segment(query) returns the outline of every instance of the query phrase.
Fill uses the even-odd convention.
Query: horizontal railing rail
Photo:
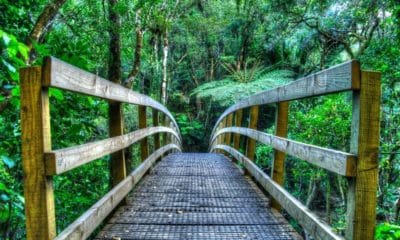
[[[257,141],[270,146],[282,152],[284,152],[290,155],[304,160],[314,165],[344,176],[355,176],[356,160],[356,156],[353,154],[312,145],[299,142],[276,136],[252,129],[240,127],[228,127],[217,131],[212,140],[211,143],[212,148],[218,136],[228,133],[234,133],[251,138]]]
[[[242,163],[244,167],[272,197],[271,206],[279,210],[283,207],[304,229],[308,233],[316,239],[344,239],[314,213],[282,187],[284,180],[284,161],[286,154],[299,158],[321,168],[346,177],[348,181],[347,224],[345,239],[369,240],[374,238],[378,161],[380,94],[380,73],[368,71],[361,71],[358,61],[351,61],[300,79],[286,85],[251,96],[233,105],[226,110],[217,121],[210,139],[210,151],[225,153]],[[352,107],[352,117],[350,147],[349,153],[294,141],[287,138],[289,106],[290,101],[340,92],[351,91],[353,96]],[[259,105],[276,104],[276,131],[275,135],[262,132],[257,130]],[[255,141],[271,146],[274,150],[271,177],[253,163],[255,152]],[[242,127],[243,111],[242,110],[250,107],[248,128]],[[239,150],[241,137],[247,137],[244,155]]]
[[[144,138],[159,133],[170,133],[179,140],[179,136],[173,129],[165,127],[147,127],[149,128],[140,129],[124,135],[106,139],[81,145],[63,149],[45,152],[46,170],[46,175],[57,175],[73,169],[87,163],[122,149],[126,148]],[[180,141],[178,141],[179,145]]]
[[[178,126],[171,113],[161,104],[149,97],[131,90],[73,66],[55,58],[51,57],[46,59],[43,67],[33,67],[21,69],[21,115],[22,137],[22,154],[24,174],[24,188],[27,235],[27,239],[86,239],[126,196],[155,162],[166,153],[173,151],[181,151],[181,138]],[[52,150],[51,143],[49,100],[49,87],[57,88],[87,95],[98,97],[115,102],[139,105],[139,129],[132,132],[97,141],[62,149]],[[56,231],[54,197],[52,182],[52,175],[58,175],[110,154],[111,154],[111,175],[113,187],[109,192],[67,228],[57,236]],[[126,174],[126,165],[123,150],[140,140],[141,146],[141,153],[142,163],[130,174]],[[147,124],[146,107],[152,108],[153,126],[148,128]],[[147,140],[148,136],[154,136],[154,144],[155,150],[150,156],[148,152],[149,144]],[[120,115],[110,121],[110,125],[115,124],[121,127],[122,116]],[[159,112],[165,115],[164,126],[159,126]],[[160,142],[160,134],[163,134],[163,147]],[[116,161],[113,160],[113,155],[119,152]]]

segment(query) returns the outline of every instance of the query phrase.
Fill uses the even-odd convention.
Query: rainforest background
[[[359,60],[363,68],[382,72],[381,129],[379,156],[378,224],[376,239],[399,239],[400,173],[400,44],[400,3],[396,0],[356,0],[352,1],[314,0],[104,0],[0,0],[0,239],[25,239],[23,184],[21,152],[19,68],[43,63],[44,56],[50,55],[150,96],[167,105],[176,118],[182,132],[185,151],[206,151],[210,132],[218,116],[231,104],[252,94],[284,84],[311,73],[353,59]],[[330,148],[348,151],[350,135],[351,94],[345,93],[292,102],[290,108],[289,138]],[[62,148],[108,137],[108,103],[101,99],[81,96],[51,89],[51,118],[53,149]],[[345,229],[346,180],[293,158],[287,157],[285,188],[340,232]],[[55,177],[55,195],[58,232],[62,230],[109,190],[109,173],[108,158],[103,158],[65,174]],[[258,129],[273,133],[275,106],[262,106]],[[270,171],[272,149],[259,144],[256,151],[256,163],[266,171]],[[124,105],[125,131],[137,129],[137,107]],[[134,145],[130,148],[132,169],[139,163],[138,146]],[[301,234],[302,230],[295,221],[289,220]]]

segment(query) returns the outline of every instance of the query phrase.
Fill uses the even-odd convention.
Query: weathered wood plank
[[[363,71],[361,74],[361,84],[360,91],[353,92],[353,113],[351,141],[351,152],[357,154],[358,158],[356,170],[356,178],[349,179],[348,204],[348,211],[346,237],[349,239],[354,239],[361,240],[374,238],[376,219],[376,195],[378,183],[378,160],[380,112],[380,98],[381,94],[380,81],[381,77],[380,73]]]
[[[67,90],[111,100],[150,107],[159,110],[168,116],[174,124],[178,130],[179,135],[180,135],[177,123],[176,122],[172,115],[164,105],[145,95],[133,91],[120,85],[107,80],[96,75],[80,69],[53,57],[47,57],[44,64],[45,74],[43,77],[43,85],[47,87],[54,87]]]
[[[59,240],[64,240],[62,239],[75,240],[86,239],[112,211],[140,180],[154,163],[159,158],[165,153],[173,149],[180,149],[176,144],[169,144],[159,149],[152,154],[137,168],[102,198],[54,239]]]
[[[276,131],[275,136],[286,138],[288,129],[288,121],[289,101],[284,101],[286,102],[281,102],[277,103],[276,114]],[[285,168],[284,164],[285,158],[285,153],[279,150],[274,149],[274,155],[271,174],[274,181],[283,187],[284,179],[284,173]],[[281,208],[279,204],[275,199],[271,199],[271,207],[276,208],[274,209],[280,210]]]
[[[257,105],[261,105],[278,102],[293,100],[309,97],[322,95],[337,92],[360,89],[359,77],[360,73],[360,65],[358,61],[353,60],[327,69],[307,76],[299,79],[286,85],[259,93],[242,100],[228,108],[219,118],[215,125],[216,126],[229,114],[237,110]],[[215,132],[216,128],[214,127],[212,134]]]
[[[216,145],[213,150],[220,149],[225,151],[238,160],[242,162],[247,170],[270,195],[275,198],[289,214],[305,229],[316,239],[325,240],[331,239],[338,240],[344,239],[335,233],[334,232],[331,227],[324,223],[304,205],[300,201],[295,198],[281,186],[273,180],[250,160],[238,151],[226,145]]]
[[[214,139],[225,132],[238,133],[254,139],[262,143],[269,145],[278,150],[299,158],[317,166],[341,175],[346,176],[355,176],[356,162],[357,157],[353,154],[343,152],[335,150],[320,147],[299,142],[280,137],[247,128],[230,127],[232,128],[228,128],[222,129],[216,133]]]
[[[147,127],[147,120],[146,107],[144,106],[138,106],[139,129],[143,129]],[[140,146],[141,160],[144,161],[149,155],[149,148],[148,141],[147,137],[140,139]]]
[[[46,165],[46,175],[57,175],[75,168],[89,162],[111,153],[125,148],[140,140],[145,137],[149,136],[156,133],[167,132],[178,138],[178,134],[171,129],[166,127],[158,126],[160,127],[150,127],[132,132],[124,135],[103,140],[63,149],[51,151],[45,153]]]
[[[43,160],[43,155],[45,151],[51,151],[50,122],[48,88],[42,88],[42,72],[40,67],[22,68],[20,72],[21,80],[21,117],[22,139],[22,156],[24,176],[25,213],[26,218],[27,240],[33,240],[40,239],[49,240],[54,238],[56,234],[54,200],[52,178],[45,175],[45,164]]]
[[[259,106],[252,106],[249,113],[250,115],[249,125],[249,129],[253,129],[257,130],[258,122],[259,110]],[[247,138],[246,147],[246,155],[249,159],[254,160],[255,156],[255,152],[256,142],[255,140],[251,138]]]

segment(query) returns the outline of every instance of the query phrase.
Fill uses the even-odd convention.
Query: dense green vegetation
[[[24,221],[24,207],[19,114],[19,67],[41,64],[44,56],[51,55],[84,69],[151,96],[167,105],[174,114],[182,132],[186,151],[207,151],[207,140],[217,117],[231,104],[254,93],[289,82],[297,78],[353,58],[360,60],[363,68],[382,72],[381,133],[379,155],[380,168],[377,214],[378,225],[376,239],[399,239],[400,179],[400,63],[400,6],[396,0],[370,1],[321,1],[205,0],[109,0],[105,1],[85,0],[0,0],[0,239],[21,239],[25,238]],[[347,93],[293,102],[290,108],[289,138],[335,149],[348,151],[350,135],[351,96]],[[55,149],[108,137],[108,105],[105,101],[51,89],[52,142]],[[289,157],[286,166],[286,188],[333,226],[339,233],[345,228],[346,180]],[[108,157],[54,178],[58,232],[63,229],[108,191]],[[260,129],[273,133],[274,106],[262,107]],[[257,163],[269,172],[272,148],[259,145],[256,152]],[[137,129],[137,108],[125,105],[125,131]],[[137,145],[131,148],[132,168],[137,164]]]

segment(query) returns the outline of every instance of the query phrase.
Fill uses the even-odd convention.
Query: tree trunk
[[[325,197],[326,209],[326,222],[329,224],[331,224],[331,200],[330,202],[331,194],[331,176],[332,175],[328,174],[328,178],[327,181]]]
[[[158,47],[159,39],[159,35],[157,34],[155,34],[154,41],[154,54],[156,70],[157,77],[158,75],[160,70],[159,63],[158,51],[159,51]]]
[[[128,76],[128,79],[126,80],[124,85],[128,88],[131,89],[134,83],[136,78],[140,71],[143,42],[143,38],[144,32],[141,26],[140,21],[140,11],[137,12],[137,16],[136,25],[137,23],[136,30],[136,42],[135,49],[133,66],[131,71]]]
[[[118,2],[118,0],[109,0],[109,15],[110,27],[109,29],[110,41],[109,45],[110,49],[109,61],[108,78],[112,82],[120,84],[121,82],[121,54],[120,35],[119,31],[120,27],[120,18],[117,12],[114,10],[115,6]]]
[[[315,179],[312,179],[309,186],[308,195],[305,205],[306,205],[306,207],[310,209],[311,205],[313,201],[317,195],[318,189],[319,183],[320,185],[321,178],[320,176],[316,176]],[[310,235],[305,229],[304,231],[304,239],[308,240],[311,239]]]
[[[115,7],[119,0],[109,0],[109,19],[110,25],[109,30],[110,40],[109,45],[110,49],[109,62],[108,76],[109,80],[117,84],[121,84],[121,59],[120,28],[120,19],[119,15],[115,9]],[[123,134],[123,125],[122,104],[118,102],[109,100],[109,136],[112,137],[119,136]],[[111,154],[110,172],[111,174],[111,186],[114,186],[124,179],[126,173],[126,169],[124,151],[122,150]]]
[[[40,41],[46,33],[48,28],[49,28],[53,21],[59,10],[63,5],[66,1],[67,0],[55,0],[53,1],[52,1],[47,4],[37,20],[34,26],[27,39],[26,43],[29,49],[30,49],[29,56],[29,62],[27,63],[31,63],[35,58],[35,55],[33,50],[33,42],[40,42]]]
[[[162,75],[161,94],[162,97],[161,102],[165,105],[167,101],[167,68],[168,54],[169,50],[168,35],[167,30],[165,30],[163,37],[163,54],[162,69],[163,67]]]

